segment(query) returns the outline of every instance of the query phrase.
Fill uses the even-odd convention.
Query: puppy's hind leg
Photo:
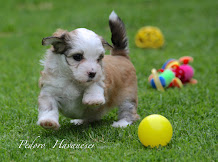
[[[84,121],[83,119],[74,119],[69,122],[75,125],[81,125],[85,122]]]
[[[38,120],[37,124],[41,126],[46,129],[50,129],[57,130],[60,126],[58,121],[59,119],[59,115],[57,103],[55,99],[51,96],[47,94],[43,94],[42,91],[40,95],[38,98],[39,105],[38,112],[39,110]]]
[[[137,103],[132,101],[127,100],[125,101],[119,106],[118,117],[119,121],[113,123],[112,126],[115,127],[126,127],[127,125],[131,125],[132,123],[140,118],[138,114],[137,113]]]

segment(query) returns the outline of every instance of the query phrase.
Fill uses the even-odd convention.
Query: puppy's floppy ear
[[[112,50],[113,49],[113,45],[112,47],[107,41],[106,42],[102,36],[99,36],[100,39],[104,48],[104,49],[108,50]]]
[[[62,54],[66,52],[70,47],[68,43],[68,42],[70,38],[67,32],[62,30],[56,30],[58,31],[54,33],[53,36],[48,37],[44,38],[43,37],[42,44],[43,46],[52,45],[53,45],[54,49],[53,47],[53,52],[58,54]]]
[[[51,45],[55,45],[57,43],[63,43],[64,40],[62,38],[54,36],[50,36],[50,37],[43,38],[42,43],[43,46]]]

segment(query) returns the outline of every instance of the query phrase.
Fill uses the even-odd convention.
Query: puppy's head
[[[97,81],[101,78],[103,70],[102,67],[102,60],[104,56],[105,52],[105,49],[110,49],[112,48],[104,39],[93,32],[84,28],[80,28],[70,32],[58,29],[51,37],[43,38],[42,43],[42,45],[50,45],[54,46],[51,49],[54,54],[59,54],[64,55],[66,62],[73,73],[73,78],[79,82],[83,83]]]

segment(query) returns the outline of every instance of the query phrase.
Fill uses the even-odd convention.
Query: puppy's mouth
[[[87,81],[88,82],[92,82],[94,80],[89,78]]]

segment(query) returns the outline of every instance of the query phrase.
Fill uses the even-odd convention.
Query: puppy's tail
[[[113,10],[109,17],[109,24],[112,35],[111,40],[114,46],[111,52],[111,55],[118,55],[128,57],[129,50],[128,49],[128,40],[126,34],[125,26],[121,19],[120,19],[114,11]]]

